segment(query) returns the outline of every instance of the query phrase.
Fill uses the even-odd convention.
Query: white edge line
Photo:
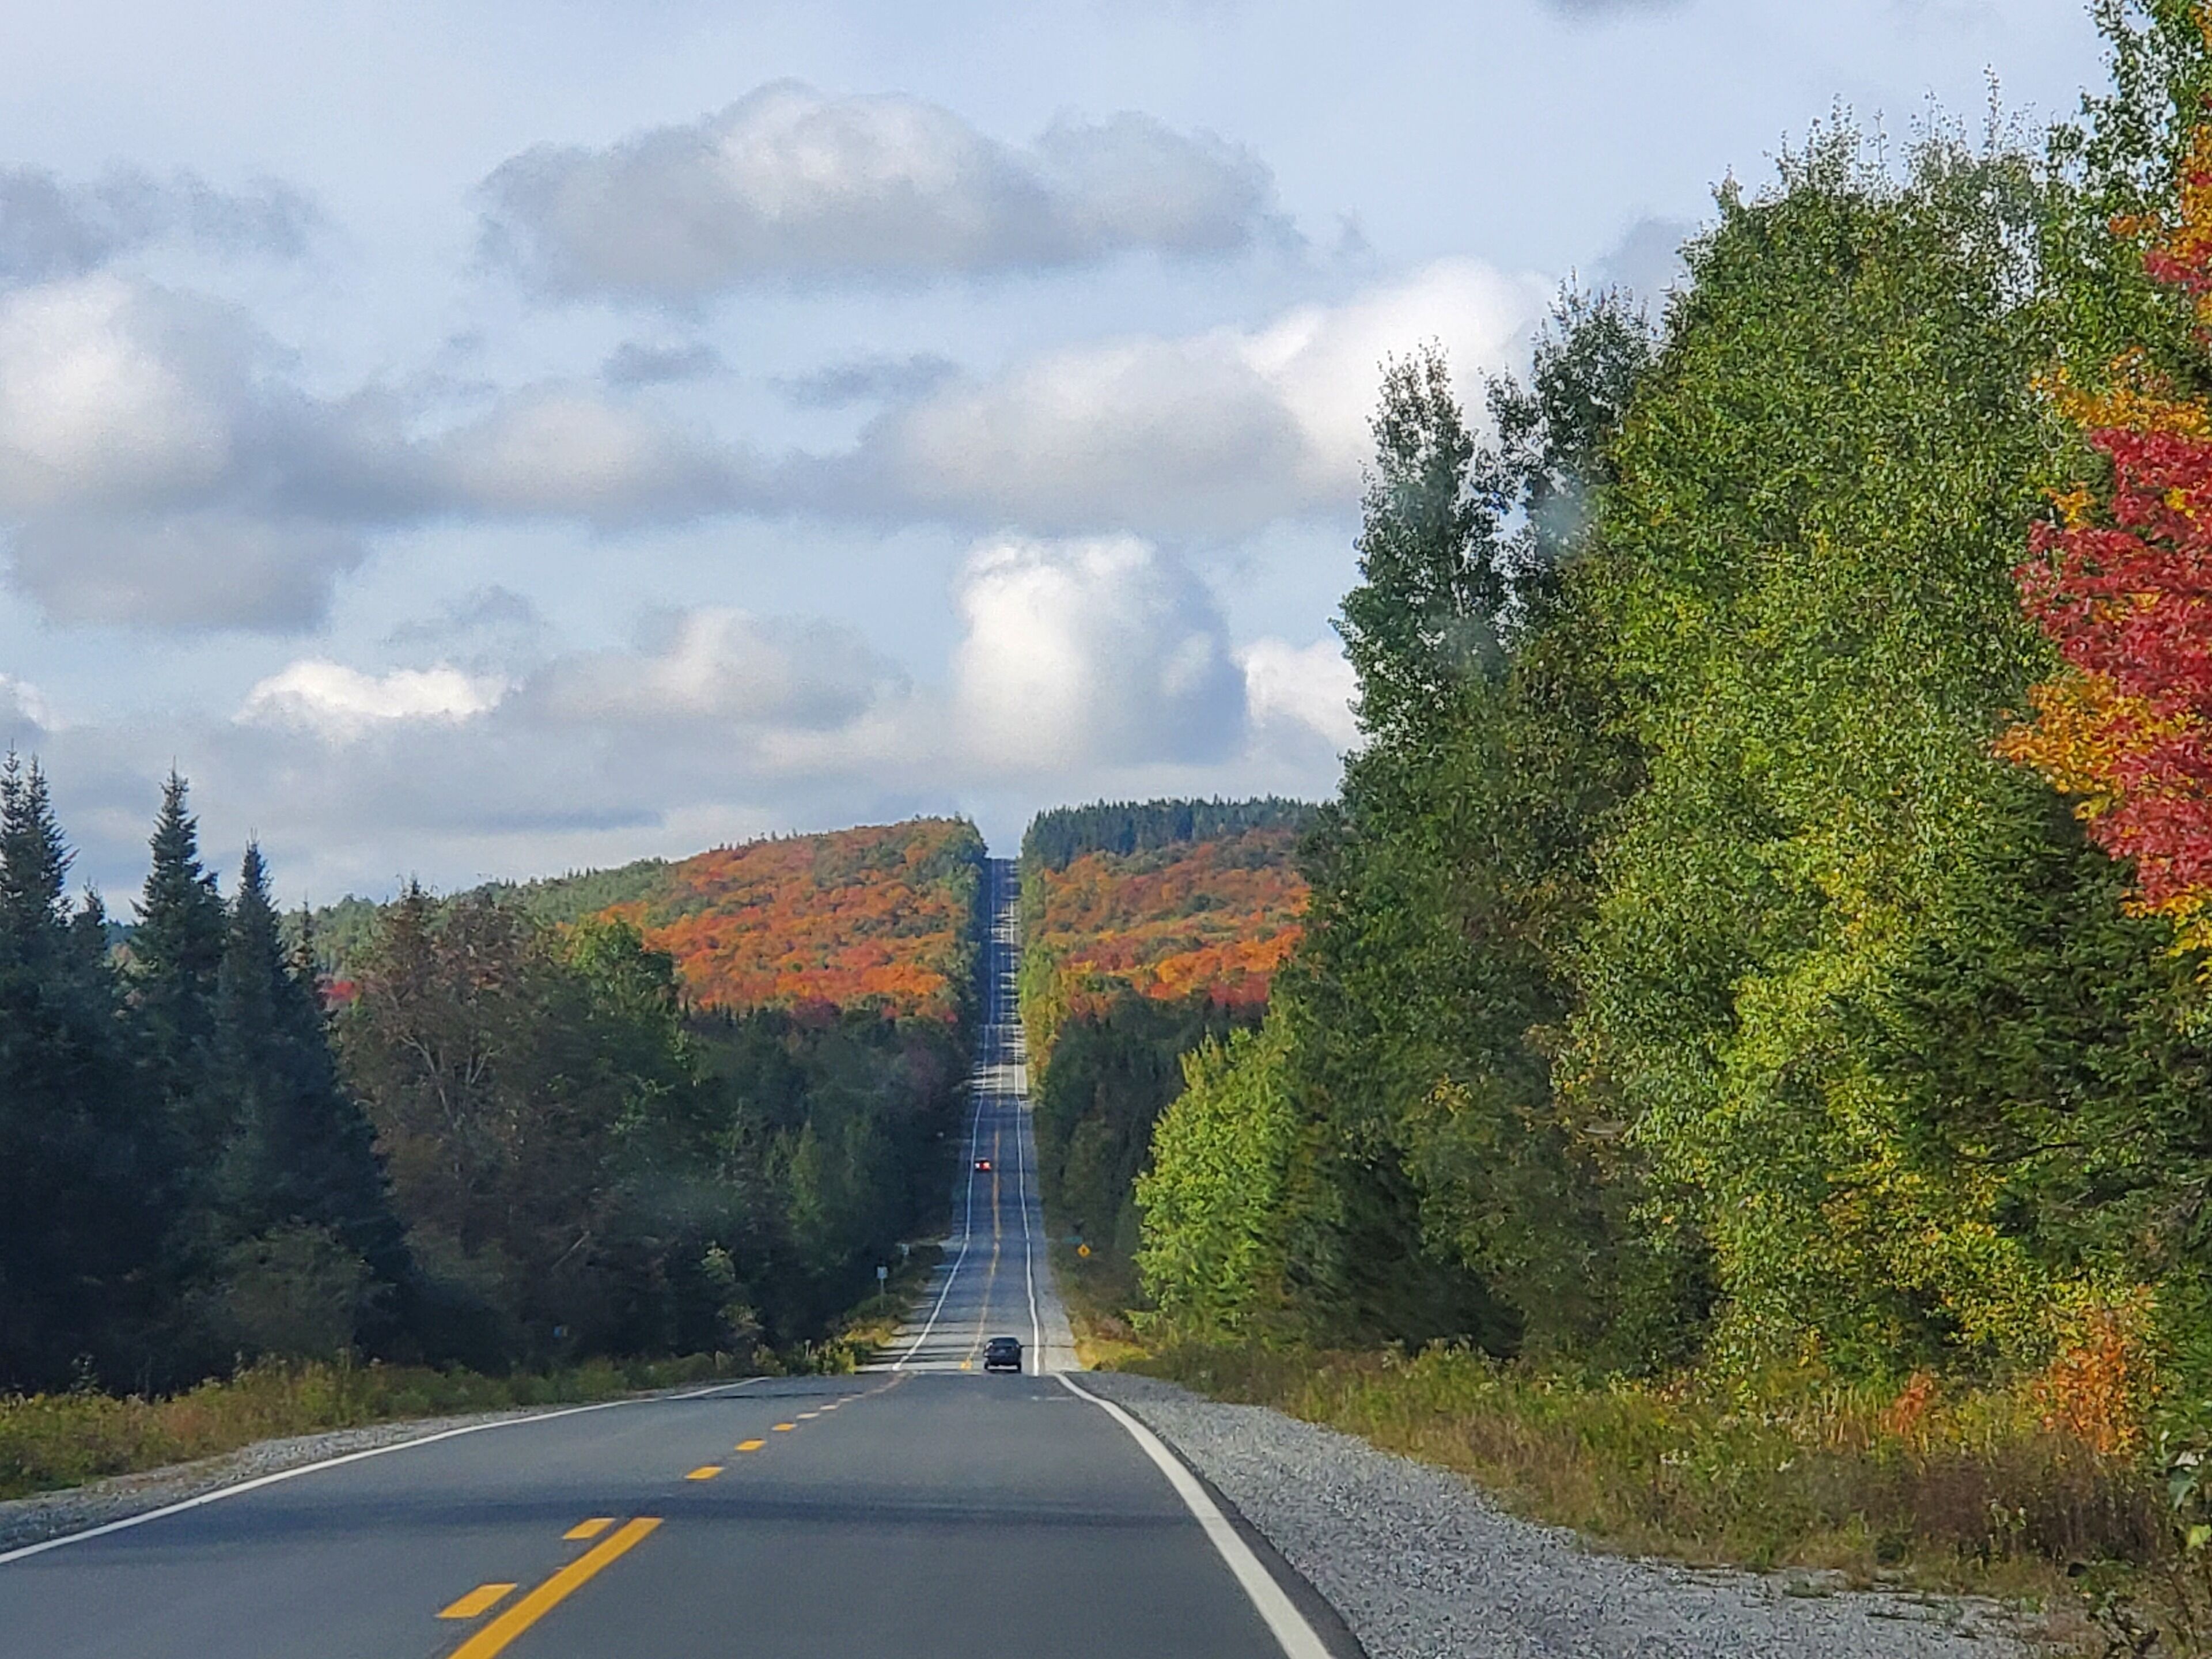
[[[1152,1431],[1120,1406],[1079,1386],[1067,1373],[1054,1373],[1063,1386],[1098,1407],[1120,1424],[1159,1469],[1194,1516],[1288,1659],[1334,1659],[1329,1648],[1195,1478]]]
[[[522,1426],[617,1407],[694,1400],[731,1390],[765,1379],[756,1377],[679,1395],[601,1401],[465,1425],[369,1448],[221,1486],[180,1501],[0,1553],[0,1565],[128,1529],[308,1474],[387,1454],[495,1429]]]
[[[975,1094],[976,1104],[971,1120],[967,1162],[969,1165],[962,1242],[926,1325],[890,1370],[902,1373],[933,1332],[968,1254],[974,1231],[973,1219],[975,1182],[973,1164],[985,1096],[978,1079],[971,1078],[970,1086]]]

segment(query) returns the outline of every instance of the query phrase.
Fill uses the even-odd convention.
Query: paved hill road
[[[1320,1659],[1327,1651],[1291,1598],[1310,1594],[1225,1521],[1201,1486],[1135,1422],[1054,1371],[1073,1360],[1045,1260],[1012,994],[1015,920],[1010,869],[991,871],[1000,924],[991,952],[992,1019],[969,1133],[994,1170],[964,1172],[945,1264],[887,1370],[840,1378],[765,1380],[476,1426],[231,1488],[209,1499],[0,1557],[0,1652],[17,1659],[592,1659],[980,1655]],[[1004,1331],[1031,1346],[1031,1371],[1018,1376],[981,1373],[980,1342]]]
[[[1028,1370],[1036,1375],[1077,1368],[1071,1331],[1048,1271],[1029,1100],[1025,1042],[1015,1000],[1021,937],[1018,884],[1012,861],[993,860],[986,866],[993,925],[983,968],[986,1006],[971,1087],[972,1108],[944,1262],[882,1364],[899,1372],[973,1370],[981,1367],[982,1346],[993,1335],[1013,1335],[1024,1343]]]

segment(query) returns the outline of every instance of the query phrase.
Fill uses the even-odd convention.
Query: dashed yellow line
[[[767,1443],[762,1438],[750,1438],[737,1443],[733,1449],[740,1453],[748,1453],[757,1451]]]
[[[780,1432],[794,1431],[797,1425],[794,1422],[780,1422],[773,1425],[773,1431]]]
[[[539,1583],[454,1650],[449,1659],[492,1659],[581,1586],[649,1535],[661,1523],[657,1517],[637,1517]]]
[[[489,1583],[481,1585],[452,1602],[435,1615],[441,1620],[463,1620],[474,1619],[490,1608],[516,1588],[513,1583]]]
[[[714,1479],[724,1472],[724,1466],[709,1464],[697,1468],[688,1473],[684,1479],[693,1481],[702,1481]]]
[[[565,1540],[574,1541],[588,1540],[595,1537],[614,1524],[613,1517],[589,1517],[562,1534]]]

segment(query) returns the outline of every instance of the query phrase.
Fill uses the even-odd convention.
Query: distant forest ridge
[[[1024,869],[1064,870],[1079,857],[1097,853],[1122,855],[1237,836],[1252,830],[1279,830],[1302,835],[1317,810],[1311,803],[1273,796],[1238,801],[1160,799],[1141,802],[1105,802],[1040,811],[1023,836],[1022,860]]]
[[[542,925],[568,926],[592,918],[619,918],[637,926],[650,947],[672,956],[687,993],[697,1006],[738,1012],[759,1007],[873,1006],[892,1015],[957,1019],[971,997],[983,842],[965,820],[924,818],[813,835],[765,838],[674,861],[656,859],[522,883],[489,882],[460,896],[489,896]],[[312,915],[318,952],[333,975],[345,978],[384,906],[351,896]]]

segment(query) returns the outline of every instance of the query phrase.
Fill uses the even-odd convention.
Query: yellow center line
[[[593,1517],[586,1519],[563,1534],[564,1540],[574,1541],[587,1540],[596,1537],[614,1523],[613,1517]]]
[[[974,1362],[985,1340],[985,1326],[988,1320],[1000,1263],[1002,1223],[999,1182],[996,1170],[1001,1131],[994,1130],[992,1191],[992,1252],[986,1279],[985,1293],[973,1345],[960,1367],[963,1370],[972,1370]]]
[[[684,1476],[687,1480],[698,1481],[712,1480],[723,1472],[724,1465],[706,1465],[695,1468]]]
[[[479,1586],[441,1609],[436,1616],[441,1620],[462,1620],[475,1619],[517,1588],[513,1583],[489,1583]]]
[[[656,1517],[637,1517],[542,1582],[454,1650],[448,1659],[492,1659],[582,1585],[643,1540],[661,1523]]]
[[[773,1425],[773,1431],[791,1431],[796,1429],[796,1424],[792,1422],[781,1422]]]
[[[753,1438],[737,1443],[734,1449],[741,1453],[750,1453],[758,1450],[766,1443],[763,1439]]]

